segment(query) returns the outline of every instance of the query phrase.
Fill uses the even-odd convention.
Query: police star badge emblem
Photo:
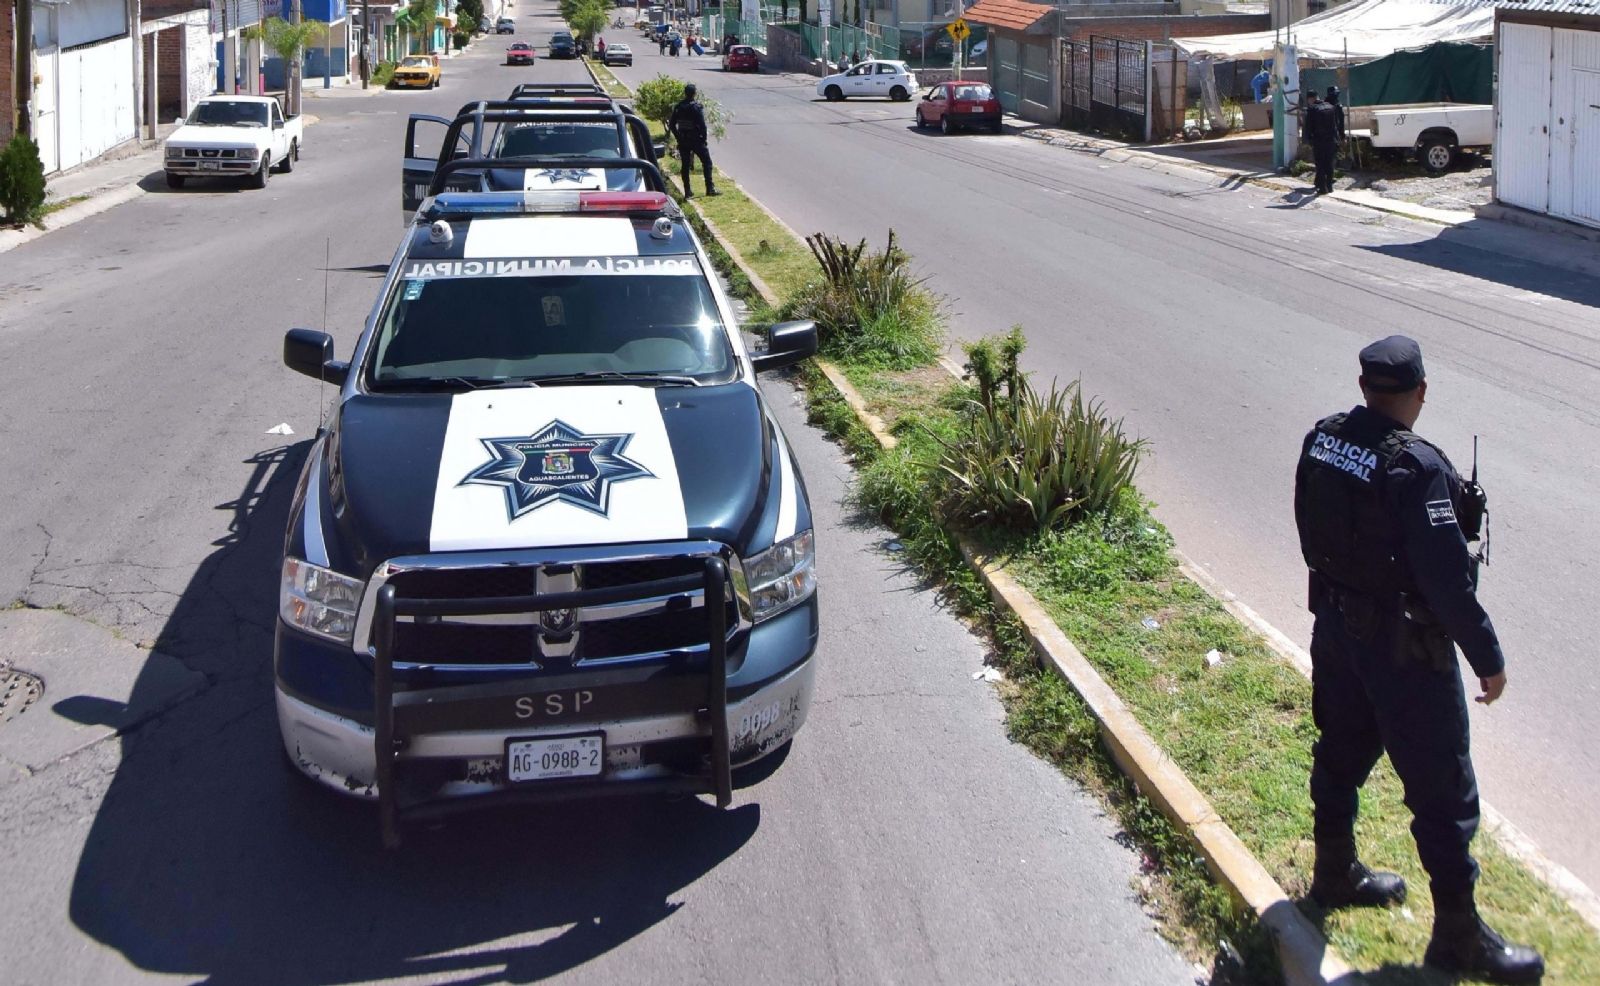
[[[509,522],[552,502],[565,502],[603,516],[608,516],[611,484],[639,478],[654,478],[650,471],[622,454],[633,437],[632,433],[588,435],[557,419],[530,435],[479,439],[493,459],[469,472],[457,485],[483,485],[500,487],[504,492]]]
[[[591,172],[587,169],[565,168],[545,168],[536,173],[536,177],[548,179],[553,184],[564,182],[582,183],[591,179]]]

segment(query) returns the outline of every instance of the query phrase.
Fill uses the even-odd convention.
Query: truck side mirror
[[[816,354],[818,347],[816,325],[813,320],[776,323],[769,328],[768,349],[751,355],[753,367],[756,373],[790,366]]]
[[[286,334],[283,346],[283,359],[286,366],[295,371],[322,381],[340,386],[344,384],[350,369],[350,363],[334,360],[334,343],[331,336],[322,332],[301,328],[292,328]]]

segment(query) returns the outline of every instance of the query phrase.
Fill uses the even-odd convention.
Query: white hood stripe
[[[533,389],[466,392],[453,398],[439,466],[430,531],[430,551],[446,551],[680,540],[688,537],[687,519],[676,463],[654,389],[626,386],[557,386]],[[462,481],[496,459],[488,443],[496,439],[529,439],[557,421],[585,436],[627,436],[616,451],[637,468],[618,469],[616,476],[628,476],[609,483],[595,508],[554,498],[515,515],[508,498],[518,492],[510,483]],[[515,468],[499,475],[515,475]]]
[[[323,487],[322,470],[324,442],[319,441],[312,451],[312,461],[303,510],[303,528],[305,560],[323,567],[330,566],[322,524],[321,492]]]
[[[798,495],[791,457],[782,432],[773,421],[772,428],[778,444],[778,466],[781,471],[779,481],[780,499],[774,540],[775,544],[791,537],[796,533]]]

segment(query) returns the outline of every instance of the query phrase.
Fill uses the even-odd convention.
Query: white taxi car
[[[874,60],[861,63],[844,72],[825,77],[816,84],[816,93],[831,102],[851,97],[874,97],[899,101],[907,100],[918,87],[915,75],[903,61]]]

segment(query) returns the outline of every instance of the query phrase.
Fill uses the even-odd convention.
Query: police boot
[[[1425,965],[1455,975],[1503,984],[1534,984],[1540,981],[1544,972],[1544,960],[1533,948],[1508,943],[1483,921],[1476,910],[1472,890],[1461,893],[1434,893],[1435,915],[1432,937],[1424,958]]]
[[[1394,873],[1370,870],[1357,859],[1353,843],[1336,845],[1318,844],[1313,881],[1309,894],[1324,910],[1354,906],[1373,907],[1404,903],[1407,895],[1406,885],[1402,877]]]

